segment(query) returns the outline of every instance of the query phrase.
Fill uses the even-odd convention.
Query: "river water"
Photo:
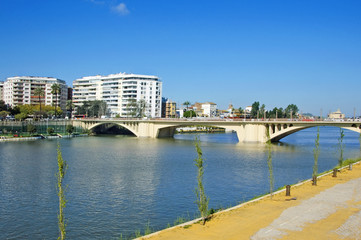
[[[148,223],[153,230],[159,230],[173,224],[177,217],[192,218],[197,216],[194,190],[197,186],[195,160],[196,154],[193,142],[195,134],[176,135],[174,139],[142,139],[126,136],[102,136],[54,140],[41,140],[29,142],[8,142],[0,144],[0,239],[56,239],[58,235],[57,220],[58,202],[56,188],[57,155],[56,153],[57,141],[61,146],[62,153],[69,166],[65,179],[68,186],[66,193],[67,202],[65,213],[67,220],[67,239],[116,239],[121,235],[129,237],[137,230],[143,232]],[[232,133],[223,134],[199,134],[206,164],[204,178],[205,190],[210,199],[209,208],[224,208],[233,206],[269,191],[267,160],[267,151],[264,144],[238,143],[236,134]],[[280,143],[272,145],[275,182],[275,189],[310,178],[312,173],[314,143],[316,135],[316,128],[310,128],[288,136]],[[332,168],[337,164],[339,155],[338,146],[339,128],[320,127],[320,142],[319,173]],[[354,158],[360,156],[359,134],[345,130],[345,158]]]

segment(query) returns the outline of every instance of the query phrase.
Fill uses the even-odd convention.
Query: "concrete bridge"
[[[101,125],[105,124],[118,125],[127,129],[138,137],[160,138],[173,137],[176,128],[187,126],[210,126],[228,129],[236,132],[240,142],[266,142],[268,138],[267,135],[267,131],[268,131],[271,141],[276,142],[289,135],[304,129],[319,126],[329,126],[338,127],[361,133],[361,122],[353,121],[338,122],[332,121],[299,121],[271,120],[267,121],[249,120],[198,120],[192,119],[188,120],[178,119],[157,119],[151,120],[129,119],[83,119],[79,120],[73,120],[73,125],[79,127],[91,130]]]

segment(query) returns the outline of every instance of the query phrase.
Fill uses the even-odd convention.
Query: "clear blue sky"
[[[230,102],[236,107],[246,107],[256,101],[266,104],[266,109],[286,106],[291,103],[298,105],[301,111],[319,114],[321,108],[324,114],[339,109],[351,117],[355,107],[357,115],[361,115],[361,0],[355,0],[240,0],[236,1],[190,0],[121,1],[113,0],[0,0],[0,80],[15,76],[51,76],[66,80],[68,84],[80,77],[99,74],[104,75],[121,72],[157,75],[163,82],[163,96],[182,104],[186,100],[193,102],[213,101],[221,108],[226,108]]]

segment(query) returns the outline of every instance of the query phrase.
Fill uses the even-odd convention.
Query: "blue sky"
[[[308,112],[319,114],[321,109],[324,114],[338,109],[350,116],[356,111],[357,115],[361,114],[360,84],[361,76],[361,1],[357,0],[264,0],[214,1],[163,0],[147,1],[133,0],[129,1],[107,0],[0,0],[0,80],[15,76],[51,76],[66,80],[70,86],[76,78],[99,74],[104,75],[121,72],[156,75],[163,81],[163,95],[179,103],[186,101],[197,102],[211,101],[217,103],[220,108],[226,108],[230,102],[236,107],[246,107],[256,101],[266,104],[266,109],[286,106],[292,103],[297,105],[303,113]]]

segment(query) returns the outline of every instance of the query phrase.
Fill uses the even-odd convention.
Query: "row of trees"
[[[107,105],[105,101],[97,100],[93,100],[95,101],[84,101],[82,105],[76,108],[76,114],[85,115],[88,117],[100,117],[108,114],[108,110]],[[74,107],[75,106],[72,106],[72,110]]]
[[[251,117],[254,118],[258,117],[275,118],[292,118],[296,117],[298,112],[299,112],[299,108],[294,104],[289,104],[284,110],[281,106],[280,108],[275,107],[270,111],[266,111],[266,107],[265,104],[259,105],[261,104],[257,101],[252,104]],[[243,111],[240,107],[240,112],[244,112]]]
[[[265,104],[260,105],[260,102],[256,101],[252,104],[252,109],[250,113],[250,117],[253,118],[265,118],[263,117],[270,118],[292,118],[296,117],[298,112],[299,112],[299,108],[294,104],[289,104],[284,110],[281,106],[280,108],[275,107],[271,110],[266,111],[266,107]],[[188,110],[184,113],[184,117],[196,117],[196,113],[192,110],[187,109],[191,103],[190,101],[186,101],[182,104],[187,107],[185,108]],[[244,114],[245,110],[240,107],[238,110],[240,114]]]
[[[12,107],[6,105],[4,101],[0,99],[0,119],[4,119],[6,116],[10,115],[15,116],[15,120],[23,120],[31,116],[35,118],[39,118],[53,116],[57,117],[63,114],[63,112],[58,105],[58,97],[61,93],[61,88],[59,84],[54,84],[51,86],[52,90],[51,92],[55,97],[55,102],[54,106],[42,105],[42,99],[45,95],[45,91],[43,88],[39,87],[34,90],[34,95],[38,97],[39,105],[20,105]],[[68,102],[67,105],[68,108]]]

